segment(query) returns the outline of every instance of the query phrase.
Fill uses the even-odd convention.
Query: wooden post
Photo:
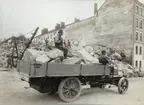
[[[28,49],[30,45],[36,34],[39,28],[40,27],[37,27],[31,38],[25,48],[20,58],[20,60],[23,58],[24,54],[27,49],[27,47]]]

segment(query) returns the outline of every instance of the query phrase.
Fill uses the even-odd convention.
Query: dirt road
[[[0,71],[0,105],[41,105],[64,104],[59,98],[58,96],[51,96],[46,94],[42,94],[30,88],[26,89],[24,87],[28,86],[28,83],[24,82],[21,81],[19,76],[16,72],[6,71]],[[144,105],[144,78],[131,78],[130,80],[129,78],[130,84],[130,85],[129,89],[126,94],[122,95],[118,94],[116,86],[109,89],[107,88],[103,90],[101,89],[96,88],[87,90],[77,101],[72,104],[92,104],[111,105]]]

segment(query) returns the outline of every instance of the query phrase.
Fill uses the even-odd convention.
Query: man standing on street
[[[59,30],[58,34],[54,39],[56,49],[57,48],[63,51],[64,53],[64,57],[66,60],[67,56],[68,50],[67,48],[63,46],[64,42],[62,37],[63,33],[63,30]]]
[[[9,68],[9,65],[12,70],[12,59],[10,55],[8,55],[7,64],[7,68]]]

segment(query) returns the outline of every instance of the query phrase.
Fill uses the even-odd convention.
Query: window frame
[[[142,23],[143,23],[141,19],[140,21],[140,29],[142,29]]]
[[[140,46],[139,50],[139,54],[142,55],[142,47]]]
[[[138,54],[138,46],[135,46],[135,54]]]
[[[139,68],[143,67],[142,66],[142,61],[139,61]]]
[[[137,17],[136,20],[136,28],[138,28],[139,24],[138,26],[139,21],[138,23],[139,19]]]
[[[142,39],[143,37],[141,36],[143,36],[141,32],[140,34],[140,41],[144,41]]]
[[[135,40],[138,41],[138,32],[136,32],[136,36]]]
[[[135,67],[138,67],[138,61],[136,59],[135,63]]]
[[[142,15],[143,10],[144,9],[140,8],[140,14],[142,17],[143,13]]]
[[[139,12],[139,8],[140,7],[136,6],[136,11],[137,15]]]

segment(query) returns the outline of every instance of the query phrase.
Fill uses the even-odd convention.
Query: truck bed
[[[96,76],[103,75],[105,72],[105,75],[109,75],[110,73],[110,68],[107,66],[100,64],[89,65],[73,64],[54,64],[42,63],[44,64],[36,63],[38,64],[34,63],[29,63],[21,60],[21,61],[18,62],[18,66],[17,70],[20,74],[25,75],[31,77],[46,77],[44,76],[51,77],[56,77],[73,76]],[[115,74],[118,74],[118,72],[115,72]]]

